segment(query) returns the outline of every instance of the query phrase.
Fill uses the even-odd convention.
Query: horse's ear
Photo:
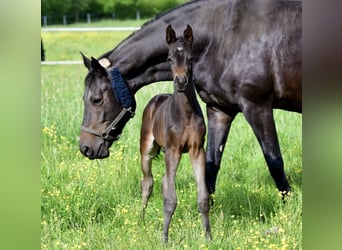
[[[83,62],[85,66],[88,70],[89,72],[91,69],[91,63],[90,59],[85,56],[82,52],[80,52],[81,56],[82,54]]]
[[[184,39],[186,42],[191,44],[193,41],[193,32],[191,26],[188,24],[186,29],[185,29],[183,34],[184,38]]]
[[[95,72],[98,76],[107,76],[107,72],[105,68],[101,66],[101,65],[98,61],[98,60],[93,57],[91,57],[91,67]]]
[[[176,34],[174,30],[173,30],[171,25],[169,25],[166,30],[166,41],[168,44],[172,43],[176,41]]]

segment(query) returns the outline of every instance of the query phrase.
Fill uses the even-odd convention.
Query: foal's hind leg
[[[206,165],[205,160],[205,153],[203,148],[201,148],[196,152],[193,150],[190,151],[190,157],[194,172],[198,191],[198,195],[197,200],[198,204],[198,208],[202,216],[202,223],[205,230],[205,234],[207,239],[212,239],[209,218],[209,197],[205,181],[205,169]]]
[[[163,241],[168,243],[168,234],[170,222],[177,205],[177,200],[175,188],[175,178],[178,165],[181,155],[179,149],[172,149],[168,148],[165,152],[165,156],[166,172],[163,178],[162,182],[162,186],[164,202],[163,211],[164,209],[164,216],[163,237]]]
[[[141,138],[140,145],[141,163],[141,167],[143,174],[143,179],[141,183],[142,193],[142,219],[144,219],[145,208],[147,207],[148,200],[150,196],[153,189],[153,177],[151,167],[152,169],[152,162],[153,158],[157,155],[159,148],[159,146],[155,143],[152,135],[148,136],[142,136]]]

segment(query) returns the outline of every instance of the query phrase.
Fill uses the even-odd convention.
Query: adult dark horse
[[[125,124],[132,115],[135,108],[134,94],[145,85],[155,82],[172,80],[172,74],[167,61],[168,48],[160,35],[167,25],[171,24],[178,33],[187,23],[192,26],[196,40],[193,45],[193,72],[196,77],[195,84],[200,97],[206,104],[208,120],[208,141],[206,151],[206,181],[209,193],[214,193],[216,180],[230,127],[237,113],[242,112],[257,137],[269,169],[278,189],[286,193],[290,187],[284,172],[284,167],[273,116],[273,107],[290,111],[301,112],[301,2],[295,1],[245,0],[210,0],[190,2],[158,16],[153,20],[147,23],[138,31],[134,33],[112,50],[95,59],[90,60],[83,55],[84,63],[89,71],[85,81],[86,85],[84,97],[84,116],[82,130],[80,134],[80,151],[90,159],[108,157],[109,153],[108,149],[121,132]]]
[[[188,152],[190,157],[194,172],[198,191],[198,208],[202,216],[202,220],[205,232],[207,238],[211,238],[209,218],[209,198],[205,180],[205,163],[204,138],[206,129],[203,115],[199,104],[197,100],[192,71],[192,53],[193,33],[190,25],[187,26],[182,37],[177,38],[175,33],[170,24],[166,30],[166,39],[169,49],[168,60],[170,63],[174,81],[174,94],[160,94],[153,97],[144,109],[142,121],[140,143],[141,165],[143,174],[142,187],[142,193],[143,215],[153,188],[152,163],[153,158],[157,155],[162,146],[165,150],[165,163],[166,171],[162,181],[164,204],[163,208],[164,214],[163,241],[167,242],[170,222],[177,205],[177,200],[175,183],[176,173],[182,154]]]

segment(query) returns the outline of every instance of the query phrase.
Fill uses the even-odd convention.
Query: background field
[[[42,249],[302,249],[302,124],[300,115],[281,111],[275,111],[276,122],[287,175],[293,188],[293,193],[284,206],[269,174],[259,146],[251,130],[242,115],[238,116],[232,126],[218,178],[215,196],[215,204],[210,214],[213,237],[213,242],[204,241],[199,214],[196,207],[196,188],[188,157],[184,155],[177,174],[177,193],[179,202],[171,224],[169,244],[165,245],[160,242],[163,217],[162,208],[161,179],[164,172],[163,155],[154,161],[153,170],[155,181],[154,191],[147,209],[145,222],[140,221],[141,200],[140,185],[141,176],[139,150],[138,144],[142,111],[149,99],[155,94],[172,91],[170,83],[166,82],[153,84],[142,89],[136,96],[138,106],[135,118],[128,123],[119,141],[113,145],[109,159],[91,161],[82,156],[78,149],[78,138],[83,112],[82,96],[84,88],[83,80],[86,73],[85,67],[81,65],[41,65],[41,245]],[[89,56],[97,56],[109,50],[131,33],[123,32],[52,33],[42,32],[47,60],[81,60],[79,50]]]

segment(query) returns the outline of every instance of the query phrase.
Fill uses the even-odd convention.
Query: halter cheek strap
[[[106,140],[114,141],[117,138],[110,135],[110,132],[115,130],[120,121],[125,117],[126,113],[130,113],[130,118],[133,118],[135,114],[133,108],[133,104],[135,104],[135,101],[128,87],[127,83],[126,83],[118,69],[114,68],[109,72],[111,77],[111,84],[114,95],[119,103],[122,107],[122,109],[116,117],[109,125],[106,129],[99,131],[83,126],[82,125],[81,130],[100,137]]]

